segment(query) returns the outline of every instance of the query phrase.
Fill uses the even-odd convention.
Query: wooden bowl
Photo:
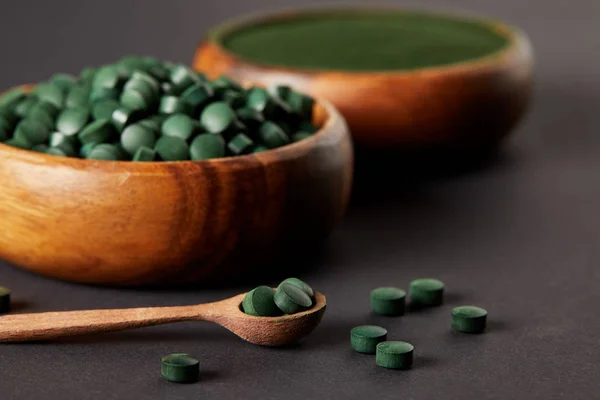
[[[235,278],[259,273],[264,265],[289,249],[303,250],[325,239],[345,210],[351,189],[353,154],[351,140],[344,120],[330,103],[320,102],[315,107],[315,122],[321,129],[312,137],[280,148],[256,154],[196,162],[159,162],[143,163],[98,161],[61,157],[26,151],[0,143],[0,205],[2,225],[0,232],[0,258],[36,273],[69,281],[114,285],[175,285]]]
[[[193,62],[194,68],[213,78],[223,74],[251,84],[269,85],[277,83],[290,85],[299,90],[330,101],[338,108],[348,123],[357,149],[397,149],[453,147],[474,147],[495,145],[512,130],[525,112],[531,93],[533,57],[529,41],[523,32],[498,22],[441,14],[425,14],[446,18],[473,21],[506,38],[508,43],[502,50],[474,60],[445,65],[408,70],[369,71],[325,70],[286,67],[258,63],[231,53],[224,45],[224,39],[233,32],[263,24],[344,13],[409,13],[398,9],[336,8],[332,9],[276,13],[230,21],[212,30],[205,41],[197,48]]]

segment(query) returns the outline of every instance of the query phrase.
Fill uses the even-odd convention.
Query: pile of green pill
[[[247,314],[257,316],[278,316],[284,314],[289,315],[308,310],[313,306],[315,298],[313,289],[305,282],[297,278],[288,278],[281,282],[278,287],[274,289],[268,286],[260,286],[252,290],[246,294],[242,302],[242,310]]]
[[[359,353],[376,354],[376,364],[384,368],[397,369],[409,369],[413,363],[414,345],[401,341],[387,341],[388,330],[383,327],[375,325],[361,325],[350,329],[350,343],[353,350]],[[429,307],[435,307],[443,304],[444,290],[445,284],[440,280],[428,278],[421,278],[412,281],[409,286],[410,303],[414,310]],[[406,292],[400,288],[392,287],[379,287],[370,292],[370,305],[373,313],[385,316],[399,316],[404,315],[406,307]],[[486,329],[487,312],[484,308],[473,306],[459,306],[451,310],[451,327],[458,332],[469,333],[481,333]]]
[[[112,64],[83,69],[79,75],[57,74],[36,86],[29,92],[20,88],[11,90],[0,97],[0,142],[20,148],[54,155],[99,160],[142,161],[165,161],[202,160],[260,152],[280,147],[309,137],[318,130],[312,123],[314,99],[284,86],[275,86],[268,88],[252,87],[247,89],[225,76],[211,80],[183,65],[162,62],[152,57],[127,56]]]

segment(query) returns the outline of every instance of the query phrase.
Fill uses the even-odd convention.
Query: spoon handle
[[[183,321],[204,320],[203,313],[203,305],[195,305],[191,306],[163,307],[75,311],[38,313],[30,314],[6,315],[0,317],[0,342],[17,342],[45,340],[77,335],[118,331]]]

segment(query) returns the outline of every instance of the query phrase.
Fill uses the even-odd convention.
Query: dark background
[[[325,253],[310,263],[315,267],[301,276],[328,297],[329,306],[322,325],[299,345],[283,349],[268,349],[247,344],[221,328],[199,323],[187,323],[49,344],[0,345],[0,399],[202,399],[206,398],[317,399],[365,398],[440,399],[600,399],[599,337],[600,265],[600,172],[600,3],[596,0],[547,1],[499,0],[419,1],[420,6],[482,13],[521,27],[530,35],[536,54],[536,90],[531,110],[497,160],[487,166],[441,176],[388,179],[387,190],[363,191],[327,244]],[[321,4],[317,1],[248,0],[192,1],[130,0],[76,1],[4,1],[0,12],[1,88],[47,78],[54,72],[76,72],[85,66],[110,62],[127,53],[146,54],[190,64],[195,46],[207,28],[229,17],[249,12],[298,5]],[[168,291],[105,289],[52,281],[0,264],[0,283],[13,289],[17,312],[191,304],[220,299],[251,288],[241,287],[224,290]],[[376,286],[393,285],[406,288],[410,280],[422,276],[439,278],[448,284],[447,303],[443,307],[398,318],[370,316],[367,293]],[[368,322],[388,327],[390,339],[407,340],[415,345],[415,367],[409,371],[390,371],[375,366],[374,357],[356,354],[349,349],[349,328]],[[173,352],[190,352],[201,359],[202,381],[192,385],[176,385],[160,379],[160,357]],[[452,333],[449,327],[450,308],[466,302],[489,309],[489,332],[477,336]]]

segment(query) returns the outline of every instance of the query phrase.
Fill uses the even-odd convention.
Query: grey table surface
[[[0,399],[192,399],[206,398],[317,399],[392,398],[415,399],[600,399],[600,320],[597,313],[600,302],[600,220],[597,212],[600,202],[600,3],[596,0],[549,1],[439,0],[419,2],[421,6],[475,12],[503,19],[524,29],[533,41],[536,57],[536,89],[532,107],[497,161],[485,167],[441,177],[412,180],[410,186],[398,181],[403,190],[378,190],[354,203],[304,278],[328,296],[329,307],[321,327],[295,347],[270,350],[247,344],[221,328],[199,323],[185,323],[57,343],[0,346]],[[149,54],[175,61],[190,62],[195,45],[208,27],[226,18],[252,11],[322,2],[283,0],[160,1],[154,0],[56,1],[3,2],[0,14],[1,87],[45,79],[53,72],[78,70],[86,65],[109,62],[126,53]],[[241,287],[215,290],[161,291],[89,287],[48,280],[0,263],[0,283],[13,288],[17,312],[189,304],[221,299],[249,288]],[[373,287],[392,284],[406,288],[410,280],[423,276],[437,277],[447,283],[448,299],[443,307],[398,318],[370,316],[367,295]],[[373,322],[388,327],[390,338],[413,342],[417,351],[413,370],[400,372],[376,368],[373,357],[355,354],[348,347],[348,331],[353,325]],[[172,384],[160,379],[160,357],[171,352],[189,352],[201,358],[202,381],[191,385]],[[484,335],[462,335],[449,331],[449,314],[453,304],[474,303],[489,309],[491,326]]]

